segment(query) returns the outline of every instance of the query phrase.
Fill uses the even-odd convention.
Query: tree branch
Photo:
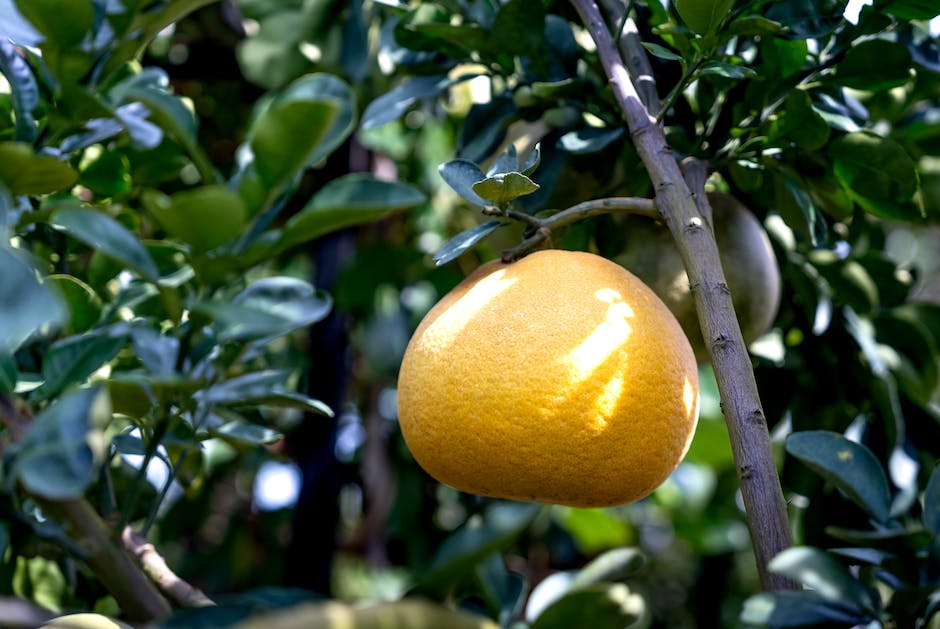
[[[502,261],[509,262],[518,258],[535,248],[550,237],[552,230],[560,228],[589,217],[611,213],[626,213],[642,215],[658,219],[660,215],[657,210],[654,201],[650,199],[627,197],[611,197],[583,202],[543,219],[528,215],[520,215],[514,212],[507,212],[506,216],[527,222],[529,226],[529,235],[518,245],[502,252]]]
[[[82,552],[81,560],[85,562],[133,621],[150,621],[167,616],[171,611],[170,606],[131,558],[112,537],[111,530],[85,498],[62,500],[52,500],[36,495],[32,495],[46,516],[67,524],[70,536],[78,545]],[[17,442],[25,437],[32,421],[30,411],[17,397],[0,395],[0,422],[6,426],[12,441]]]
[[[215,603],[200,590],[177,576],[152,544],[148,542],[144,536],[134,531],[128,525],[123,531],[121,538],[124,548],[136,558],[144,572],[172,602],[182,607],[202,607],[215,605]]]
[[[642,103],[594,0],[572,0],[596,44],[599,56],[632,135],[635,146],[654,184],[656,203],[677,244],[688,273],[704,337],[708,342],[730,437],[761,582],[765,590],[795,587],[791,581],[768,570],[768,562],[780,551],[792,545],[785,503],[772,453],[770,439],[749,357],[736,319],[712,230],[696,205],[708,203],[702,190],[690,191],[667,143],[663,129]]]

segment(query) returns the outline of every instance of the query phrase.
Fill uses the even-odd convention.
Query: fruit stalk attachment
[[[706,340],[720,391],[722,406],[728,428],[758,570],[764,591],[796,587],[790,580],[769,570],[768,564],[776,554],[792,545],[786,507],[772,452],[770,438],[750,361],[734,311],[710,222],[702,216],[708,202],[699,181],[691,191],[666,140],[663,128],[641,99],[595,0],[572,0],[595,43],[599,57],[632,136],[635,146],[654,185],[657,207],[674,237],[689,276],[703,334]]]

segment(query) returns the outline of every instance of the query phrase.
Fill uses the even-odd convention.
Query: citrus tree
[[[847,10],[845,2],[695,0],[671,2],[272,2],[249,0],[224,5],[248,18],[222,46],[239,62],[233,83],[256,91],[221,86],[214,67],[185,99],[170,86],[178,47],[224,22],[225,11],[178,22],[207,2],[75,2],[15,2],[20,17],[6,24],[0,69],[7,80],[0,151],[2,384],[6,592],[55,610],[91,610],[172,626],[265,624],[308,626],[935,626],[940,620],[940,474],[937,470],[939,309],[930,284],[940,192],[937,186],[940,49],[929,25],[938,12],[931,2],[892,0]],[[337,602],[296,604],[306,593],[272,588],[218,601],[209,570],[180,559],[181,580],[159,555],[199,528],[191,512],[224,502],[219,477],[254,465],[263,448],[319,420],[347,465],[305,469],[309,477],[347,474],[346,486],[319,503],[327,521],[362,530],[363,556],[402,567],[367,572],[368,597],[395,600],[358,610]],[[421,211],[357,233],[351,260],[327,282],[339,310],[353,315],[351,393],[362,415],[326,405],[296,386],[326,355],[308,355],[299,330],[325,318],[332,299],[310,283],[310,259],[298,249],[317,238],[316,276],[342,256],[322,236],[418,205]],[[615,425],[621,415],[644,421],[592,450],[588,416]],[[474,494],[560,504],[547,506],[462,495],[422,473],[414,459],[438,479]],[[335,167],[337,152],[367,152],[367,168]],[[255,546],[229,534],[218,552],[248,556]],[[356,568],[334,566],[349,599]],[[560,380],[574,403],[552,416]],[[164,480],[148,481],[152,461],[164,462]],[[403,355],[399,403],[390,405]],[[466,270],[500,257],[459,283]],[[594,283],[612,272],[617,288]],[[311,545],[333,548],[332,533]],[[582,508],[636,501],[613,509]]]

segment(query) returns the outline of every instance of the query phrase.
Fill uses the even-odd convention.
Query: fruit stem
[[[527,222],[530,226],[530,234],[517,245],[502,252],[503,262],[510,262],[526,254],[548,239],[552,231],[589,217],[609,213],[623,213],[636,214],[658,219],[661,215],[652,199],[628,197],[611,197],[582,202],[543,219],[529,215],[519,216],[510,211],[506,216]]]
[[[786,507],[772,451],[770,438],[750,361],[734,311],[710,222],[704,218],[699,207],[706,208],[708,202],[700,181],[695,181],[696,189],[691,191],[666,140],[663,127],[642,102],[606,25],[595,0],[572,0],[595,43],[599,57],[631,133],[634,144],[656,189],[656,205],[673,235],[689,276],[703,334],[707,342],[721,396],[722,406],[728,428],[760,579],[764,590],[791,589],[797,587],[792,581],[769,570],[768,564],[776,554],[792,545]]]

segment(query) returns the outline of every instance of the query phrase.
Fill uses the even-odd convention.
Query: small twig
[[[517,217],[507,212],[508,217],[521,219],[530,224],[531,234],[516,246],[503,251],[502,256],[503,261],[510,262],[531,251],[549,238],[552,231],[589,217],[612,213],[623,213],[636,214],[656,218],[661,217],[653,200],[644,198],[624,197],[612,197],[583,202],[543,219],[528,215]]]
[[[121,537],[124,548],[135,557],[145,574],[155,583],[162,593],[178,606],[187,607],[202,607],[215,605],[215,603],[199,589],[185,581],[175,574],[153,545],[147,541],[145,537],[135,532],[129,527],[125,527]]]

